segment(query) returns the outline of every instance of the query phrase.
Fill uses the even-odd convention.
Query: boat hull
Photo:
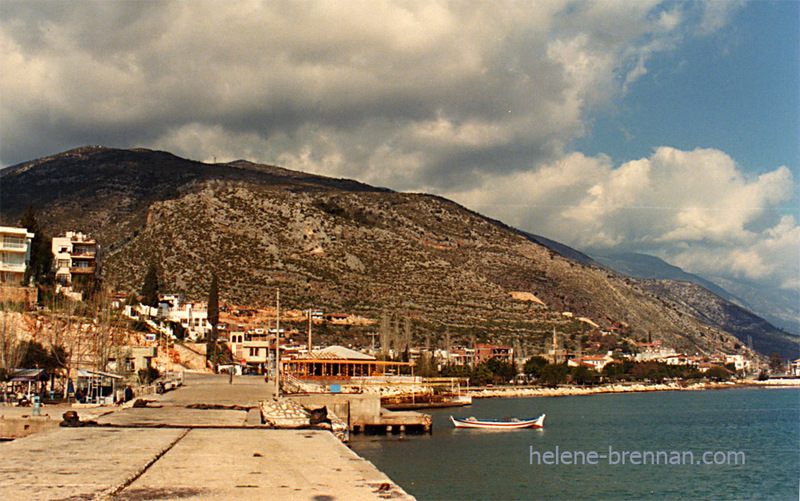
[[[452,422],[456,428],[471,428],[486,429],[505,430],[529,428],[542,428],[546,414],[543,414],[536,419],[514,421],[510,420],[478,420],[473,418],[469,419],[457,418],[450,416]]]

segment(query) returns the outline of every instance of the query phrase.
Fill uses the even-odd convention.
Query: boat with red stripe
[[[475,417],[463,418],[456,418],[451,415],[450,418],[456,428],[469,428],[492,429],[511,429],[534,428],[542,428],[546,414],[543,414],[538,417],[533,419],[521,420],[516,418],[504,419],[476,419]]]

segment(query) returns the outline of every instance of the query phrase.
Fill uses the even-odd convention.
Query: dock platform
[[[249,424],[248,417],[259,401],[272,393],[261,379],[239,377],[229,386],[227,376],[198,375],[187,379],[188,386],[160,396],[149,407],[122,409],[97,419],[99,426],[68,428],[58,427],[23,438],[0,444],[0,499],[53,500],[73,499],[118,500],[165,499],[210,500],[292,500],[337,499],[369,500],[390,499],[409,500],[414,499],[367,460],[358,456],[329,432],[316,430],[275,430]],[[223,409],[235,405],[241,408]]]

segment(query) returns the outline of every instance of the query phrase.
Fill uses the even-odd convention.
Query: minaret
[[[558,344],[558,340],[556,330],[554,326],[553,329],[553,337],[552,341],[553,359],[553,363],[555,364],[559,363]]]

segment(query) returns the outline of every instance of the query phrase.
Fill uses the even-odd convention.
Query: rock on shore
[[[587,387],[565,386],[554,388],[534,388],[528,387],[524,388],[510,387],[469,389],[468,393],[474,398],[507,397],[535,397],[558,396],[585,395],[607,393],[617,393],[685,390],[701,390],[715,388],[725,388],[737,386],[732,381],[723,383],[698,383],[687,385],[678,383],[656,384],[617,384]]]

